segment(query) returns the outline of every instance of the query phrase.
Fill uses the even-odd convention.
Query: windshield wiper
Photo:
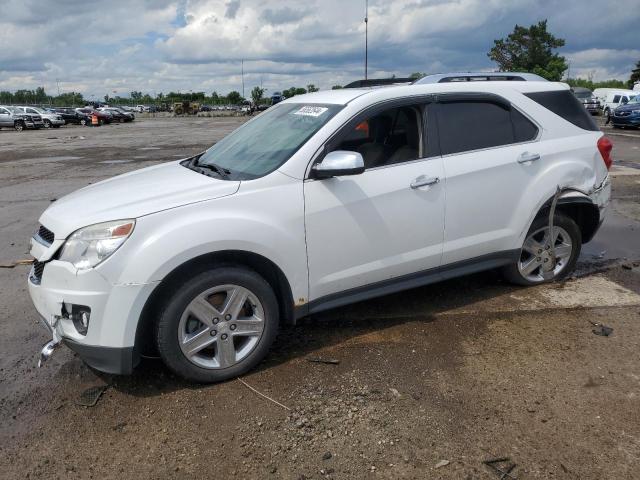
[[[229,179],[231,171],[213,163],[209,163],[203,164],[199,163],[199,157],[195,157],[192,163],[192,166],[198,168],[205,170],[209,170],[215,172],[216,174],[224,179]]]

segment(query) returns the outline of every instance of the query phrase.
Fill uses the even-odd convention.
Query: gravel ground
[[[617,166],[613,168],[614,212],[585,251],[576,277],[561,284],[524,289],[506,285],[494,271],[373,300],[313,316],[282,330],[268,359],[243,379],[205,387],[186,384],[169,373],[157,360],[146,360],[131,377],[116,377],[92,372],[67,349],[59,349],[43,369],[35,368],[38,349],[48,340],[25,291],[28,267],[0,268],[0,329],[0,478],[196,478],[302,479],[419,478],[466,479],[500,478],[482,461],[509,456],[514,479],[607,479],[636,478],[640,469],[640,238],[640,135],[630,131],[608,131],[616,146]],[[126,171],[196,153],[225,135],[245,119],[231,118],[159,118],[97,128],[65,127],[58,130],[19,133],[0,130],[0,264],[26,258],[28,240],[43,209],[56,198],[85,185]],[[77,406],[81,393],[94,385],[107,388],[95,407]],[[610,337],[594,335],[594,322],[614,328]],[[256,395],[247,384],[280,403]],[[309,362],[317,359],[336,360],[338,364]]]

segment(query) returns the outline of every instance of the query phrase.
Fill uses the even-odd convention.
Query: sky
[[[365,0],[111,0],[104,2],[89,0],[0,0],[0,90],[32,89],[43,85],[48,93],[79,91],[87,97],[103,98],[104,94],[126,96],[133,90],[151,94],[196,91],[227,93],[232,90],[242,91],[242,59],[246,97],[255,85],[262,85],[267,94],[293,86],[313,84],[322,89],[364,78]],[[508,35],[516,24],[527,26],[547,18],[549,31],[567,41],[560,53],[569,60],[571,77],[626,80],[640,56],[640,3],[636,0],[605,2],[598,0],[369,0],[369,77],[405,76],[417,71],[431,73],[496,69],[487,54],[495,39]]]

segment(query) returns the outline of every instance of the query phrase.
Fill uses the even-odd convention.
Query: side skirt
[[[457,262],[439,267],[390,279],[332,294],[316,299],[304,305],[295,307],[295,318],[298,319],[311,314],[370,299],[406,290],[423,286],[441,281],[503,266],[517,261],[521,251],[517,249],[489,254],[467,260]]]

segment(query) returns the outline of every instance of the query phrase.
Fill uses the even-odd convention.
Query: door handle
[[[423,175],[415,179],[410,185],[411,189],[416,189],[424,186],[428,186],[433,185],[439,183],[440,179],[436,177],[427,178]]]
[[[538,154],[526,152],[525,152],[523,153],[522,153],[518,159],[518,163],[526,163],[536,161],[540,159],[542,157]]]

